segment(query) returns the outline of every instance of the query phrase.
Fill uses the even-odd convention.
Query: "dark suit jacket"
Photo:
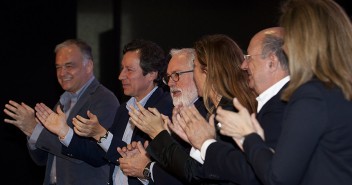
[[[340,88],[334,87],[330,88],[323,84],[318,79],[313,79],[304,84],[295,91],[291,97],[288,103],[285,111],[281,134],[274,154],[269,150],[267,145],[256,134],[252,134],[246,137],[244,144],[245,152],[257,175],[266,184],[274,184],[329,185],[333,184],[346,185],[351,185],[352,179],[352,101],[347,101]]]
[[[165,131],[162,132],[152,141],[147,149],[149,154],[158,161],[161,166],[166,169],[172,174],[181,179],[186,183],[193,184],[231,184],[226,180],[215,177],[209,177],[205,176],[203,166],[195,160],[189,156],[189,153],[185,152],[180,145],[176,145],[173,139]],[[251,181],[258,183],[254,176],[254,174],[249,165],[246,161],[245,156],[242,154],[239,159],[241,168],[243,168],[243,175],[238,176],[242,179],[241,184],[248,184],[252,183]],[[229,137],[223,136],[218,134],[217,140],[225,142],[238,150],[240,150],[233,140]],[[222,98],[219,105],[225,109],[228,110],[236,111],[232,104],[232,101]],[[216,120],[214,124],[217,124]]]
[[[120,165],[116,160],[121,157],[115,148],[119,147],[123,147],[127,145],[122,139],[129,117],[128,113],[128,109],[126,107],[126,102],[119,107],[116,113],[113,125],[109,130],[114,136],[107,152],[104,151],[95,143],[82,142],[81,136],[74,135],[70,144],[68,147],[63,147],[62,151],[65,155],[69,155],[79,159],[83,160],[92,165],[96,166],[100,166],[109,163],[110,165],[110,174],[109,183],[112,184],[112,174],[116,165]],[[153,107],[157,108],[160,112],[167,116],[171,117],[172,111],[173,106],[171,96],[169,92],[165,92],[162,88],[157,88],[147,101],[145,107]],[[135,127],[132,138],[132,141],[141,141],[150,140],[149,136],[144,133],[136,127]],[[129,177],[129,185],[142,184],[137,178]]]
[[[207,178],[214,178],[225,179],[235,183],[239,183],[242,179],[238,179],[238,175],[233,174],[240,174],[243,169],[241,165],[238,162],[238,158],[242,158],[243,154],[242,151],[235,149],[230,145],[225,144],[227,143],[215,142],[217,143],[213,143],[208,147],[204,164],[204,173]],[[259,122],[265,133],[266,141],[265,141],[271,148],[275,149],[280,133],[281,133],[282,121],[285,109],[287,103],[281,100],[281,92],[287,87],[287,83],[280,91],[267,102],[265,103],[256,117]],[[231,157],[228,155],[231,154]]]
[[[62,145],[57,136],[51,133],[51,132],[44,128],[39,137],[36,143],[37,150],[28,149],[33,160],[40,165],[46,165],[46,172],[44,181],[44,185],[49,184],[52,162],[55,155],[56,157],[56,165],[57,185],[63,185],[73,184],[78,185],[100,185],[107,182],[109,173],[109,166],[107,165],[96,168],[80,160],[61,154],[61,149]],[[85,118],[88,110],[97,115],[106,128],[108,128],[112,125],[114,116],[119,104],[119,102],[113,93],[102,85],[97,80],[93,80],[92,82],[83,93],[75,105],[72,109],[70,114],[67,119],[68,125],[72,128],[73,126],[71,121],[74,116],[79,115]],[[93,142],[89,139],[83,139],[89,142]]]
[[[154,184],[157,185],[166,185],[164,184],[171,185],[181,185],[185,183],[183,182],[176,177],[172,175],[167,172],[166,173],[167,169],[165,169],[157,162],[154,166],[152,170],[153,170],[153,174]],[[176,143],[180,144],[187,154],[188,153],[190,152],[191,146],[190,144],[184,141],[175,134],[171,134],[173,140],[174,139]],[[198,99],[194,104],[194,105],[202,116],[206,117],[208,112],[207,111],[204,105],[203,99],[202,98],[198,98]]]

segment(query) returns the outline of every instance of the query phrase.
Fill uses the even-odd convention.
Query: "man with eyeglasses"
[[[205,118],[207,111],[201,98],[198,98],[198,92],[193,77],[193,63],[195,56],[195,51],[191,48],[184,48],[182,49],[171,49],[170,53],[171,57],[167,70],[167,74],[163,78],[163,82],[170,87],[170,92],[174,106],[188,106],[193,104]],[[175,180],[172,180],[165,178],[165,173],[157,162],[149,162],[146,167],[143,166],[137,167],[141,161],[151,161],[147,155],[130,155],[134,151],[141,151],[142,154],[146,154],[145,150],[139,143],[139,148],[137,143],[133,143],[130,145],[122,149],[118,149],[122,156],[129,156],[124,158],[119,159],[120,163],[120,166],[127,175],[140,177],[141,179],[143,174],[151,176],[149,178],[153,180],[154,184],[158,184],[162,185],[167,184],[169,185],[174,184],[184,184],[172,176],[168,177]],[[187,152],[190,152],[191,146],[186,142],[178,137],[178,135],[170,133],[167,130],[161,130],[156,132],[158,133],[167,135],[171,134],[174,139],[179,142]],[[146,169],[149,173],[146,173]]]

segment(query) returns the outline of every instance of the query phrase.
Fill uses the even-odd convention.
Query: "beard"
[[[177,91],[181,92],[181,96],[174,97],[174,95],[172,92],[171,94],[173,101],[173,105],[175,106],[179,105],[188,106],[194,103],[195,100],[197,99],[198,95],[196,88],[195,87],[193,88],[186,88],[182,90],[183,89],[171,88],[170,91],[171,92]]]

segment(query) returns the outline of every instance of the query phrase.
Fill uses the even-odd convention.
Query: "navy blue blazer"
[[[272,184],[331,185],[331,184],[348,185],[352,184],[352,101],[347,101],[340,88],[334,87],[328,87],[318,80],[314,79],[302,85],[293,93],[287,105],[283,120],[282,131],[274,154],[269,150],[267,145],[255,134],[248,135],[244,142],[244,150],[258,177],[267,185]]]
[[[237,159],[243,157],[243,152],[237,149],[233,149],[233,146],[221,142],[217,142],[213,143],[208,147],[205,160],[203,165],[204,169],[204,173],[207,178],[216,178],[225,180],[230,181],[234,183],[239,183],[243,180],[239,177],[242,175],[233,175],[236,174],[241,174],[244,169]],[[272,148],[275,149],[279,136],[281,132],[282,122],[285,109],[287,102],[281,100],[281,95],[283,90],[287,87],[288,83],[286,83],[276,95],[272,97],[269,101],[265,103],[259,112],[256,117],[264,131],[267,145]],[[261,183],[256,177],[257,181],[256,183]],[[232,156],[229,157],[230,152]]]
[[[109,163],[110,165],[110,174],[109,183],[112,184],[112,175],[115,165],[120,165],[116,160],[122,156],[116,150],[117,147],[123,147],[127,145],[122,139],[129,117],[128,113],[128,109],[126,107],[126,102],[119,107],[116,113],[113,125],[109,130],[114,136],[107,152],[103,151],[100,146],[95,143],[87,142],[83,142],[80,136],[74,135],[70,144],[68,147],[63,147],[62,152],[67,155],[77,158],[86,162],[94,166],[100,166]],[[146,103],[145,108],[150,107],[155,107],[163,114],[171,117],[172,113],[173,106],[171,96],[169,92],[163,90],[162,88],[158,87],[150,97]],[[141,131],[136,126],[133,133],[132,141],[141,141],[150,140],[149,136]],[[129,177],[129,185],[137,184],[141,184],[139,180],[133,177]]]
[[[45,185],[49,184],[51,168],[54,157],[56,155],[56,168],[57,184],[60,185],[72,184],[79,185],[100,185],[107,181],[109,177],[109,166],[107,165],[95,167],[81,160],[78,160],[72,156],[68,155],[64,155],[60,152],[63,146],[56,135],[44,128],[39,137],[36,143],[37,150],[28,149],[33,160],[39,165],[46,165],[44,184]],[[86,118],[87,110],[89,110],[100,118],[105,128],[108,128],[112,125],[116,110],[119,106],[119,102],[113,93],[102,85],[95,79],[87,88],[80,97],[68,116],[67,121],[68,124],[72,129],[73,125],[71,121],[74,116],[79,115]],[[82,138],[85,142],[89,142],[93,143],[91,139],[86,138]],[[59,103],[54,108],[55,111]]]

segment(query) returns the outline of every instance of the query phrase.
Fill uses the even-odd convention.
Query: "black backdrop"
[[[152,0],[148,1],[132,0],[115,0],[114,5],[114,29],[99,36],[101,49],[99,57],[101,62],[101,82],[113,91],[121,101],[127,100],[122,94],[120,84],[117,78],[119,71],[119,62],[121,55],[121,46],[133,38],[141,38],[153,40],[161,45],[167,52],[170,48],[191,47],[194,41],[204,34],[224,33],[230,36],[245,50],[250,39],[255,33],[264,28],[276,25],[279,13],[279,0],[266,1],[258,0],[234,1],[220,0],[209,2],[198,0],[191,1],[185,0]],[[0,6],[1,42],[0,46],[1,92],[0,105],[3,109],[6,102],[11,99],[19,102],[23,101],[31,106],[38,102],[43,102],[51,106],[56,103],[62,91],[56,80],[53,49],[56,44],[66,39],[76,37],[76,12],[77,2],[73,0],[58,0],[54,1],[40,0],[31,1],[23,0],[15,1],[1,1]],[[27,152],[25,135],[12,125],[7,124],[2,121],[6,116],[1,112],[0,133],[0,167],[2,171],[0,178],[0,184],[9,185],[37,185],[43,182],[44,167],[38,167],[32,162]],[[349,0],[340,0],[340,2],[351,15]]]

